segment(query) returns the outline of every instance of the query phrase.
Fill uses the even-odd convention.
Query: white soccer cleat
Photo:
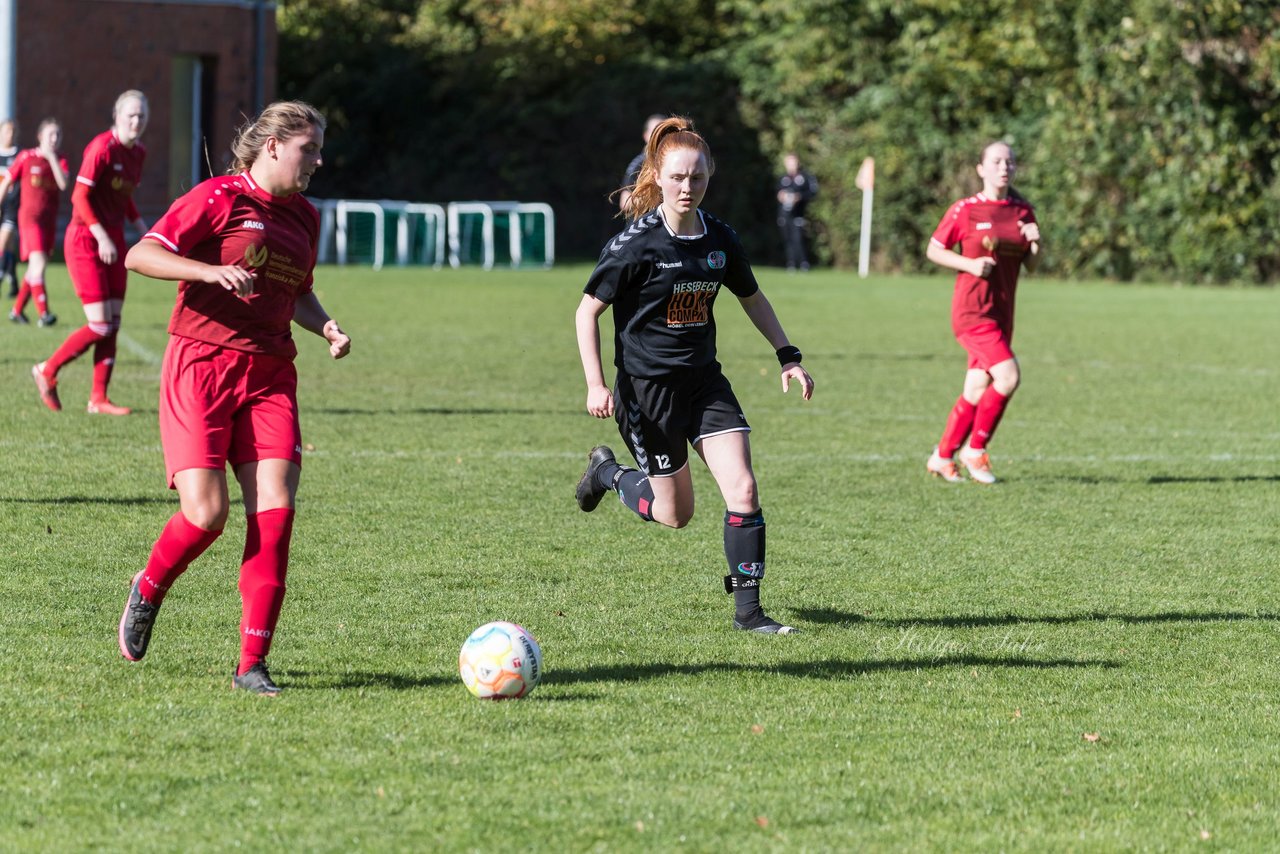
[[[977,450],[967,447],[960,449],[959,461],[967,470],[971,479],[981,484],[993,484],[998,481],[991,469],[989,457],[985,450]]]
[[[936,447],[931,454],[926,464],[927,472],[950,483],[956,483],[964,481],[953,459],[941,457]]]

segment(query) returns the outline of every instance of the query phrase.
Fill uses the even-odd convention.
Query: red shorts
[[[296,371],[292,361],[276,356],[246,352],[172,335],[162,363],[159,409],[159,425],[169,487],[173,488],[174,473],[189,469],[223,470],[228,462],[233,466],[266,459],[285,459],[301,466],[301,439],[296,396]]]
[[[47,256],[51,254],[55,244],[56,216],[56,211],[50,210],[47,215],[39,218],[25,217],[20,213],[18,221],[20,244],[20,258],[21,262],[27,262],[31,253],[40,252]]]
[[[68,227],[64,240],[64,254],[68,272],[78,297],[86,305],[113,299],[124,299],[127,280],[124,258],[127,248],[125,244],[123,229],[107,229],[108,235],[117,247],[118,255],[116,262],[110,265],[103,264],[99,258],[97,240],[86,226]]]
[[[968,368],[988,371],[992,366],[1015,358],[1011,346],[1011,332],[1007,332],[1000,327],[998,323],[991,321],[970,328],[956,335],[958,341],[968,354]]]

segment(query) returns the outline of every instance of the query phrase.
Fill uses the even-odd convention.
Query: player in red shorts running
[[[49,311],[44,279],[48,258],[53,249],[60,195],[67,187],[68,162],[59,153],[62,131],[57,119],[47,118],[40,123],[37,136],[38,147],[21,151],[0,181],[0,198],[4,197],[11,185],[16,184],[22,187],[17,218],[20,240],[20,259],[29,264],[9,317],[11,321],[26,323],[24,308],[28,299],[33,299],[39,313],[39,326],[52,326],[57,318]]]
[[[241,655],[232,686],[268,696],[279,692],[264,665],[283,600],[301,457],[301,447],[291,322],[326,339],[333,359],[348,355],[351,340],[326,313],[312,290],[320,221],[317,211],[302,195],[321,160],[325,121],[314,108],[299,102],[276,102],[240,131],[232,147],[231,174],[206,180],[177,200],[127,256],[127,268],[150,277],[180,281],[161,378],[159,422],[169,484],[178,491],[180,507],[155,543],[145,568],[134,576],[119,628],[120,652],[131,662],[144,657],[158,609],[174,581],[221,533],[230,510],[225,466],[230,463],[242,489],[247,525],[239,588],[242,598]]]
[[[57,388],[58,370],[93,347],[93,382],[87,410],[90,414],[127,415],[131,410],[111,403],[107,391],[114,364],[127,276],[123,260],[124,226],[126,220],[141,234],[147,230],[132,198],[140,179],[146,152],[139,140],[147,125],[149,110],[145,95],[134,89],[121,94],[114,105],[114,127],[91,140],[85,151],[72,196],[73,214],[64,239],[64,254],[69,275],[84,308],[87,324],[69,335],[48,360],[33,366],[32,375],[44,404],[54,411],[62,410]]]
[[[1039,262],[1040,234],[1032,206],[1011,187],[1017,164],[1009,144],[993,141],[983,149],[976,171],[983,183],[982,193],[953,203],[933,234],[927,252],[928,260],[958,272],[952,304],[952,327],[957,338],[968,354],[968,365],[962,393],[951,410],[941,439],[925,465],[928,472],[953,483],[962,480],[955,461],[956,453],[973,480],[988,484],[996,482],[987,453],[987,445],[1020,381],[1019,365],[1011,348],[1016,290],[1021,266],[1033,272]]]

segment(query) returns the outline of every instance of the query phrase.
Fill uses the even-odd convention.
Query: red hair
[[[645,158],[635,185],[631,188],[631,194],[621,212],[629,219],[635,220],[658,207],[662,200],[661,190],[658,184],[658,176],[665,156],[669,151],[686,149],[698,151],[706,158],[709,174],[714,174],[715,166],[709,146],[705,140],[694,128],[692,120],[682,116],[674,116],[659,123],[650,136],[646,146]]]

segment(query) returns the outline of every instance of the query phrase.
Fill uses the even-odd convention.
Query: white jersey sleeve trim
[[[96,185],[94,181],[90,179],[79,175],[75,178],[78,183],[82,183],[90,187],[95,187]]]
[[[179,247],[174,243],[164,236],[156,232],[153,231],[145,233],[144,238],[151,238],[163,244],[175,253],[179,253]]]

